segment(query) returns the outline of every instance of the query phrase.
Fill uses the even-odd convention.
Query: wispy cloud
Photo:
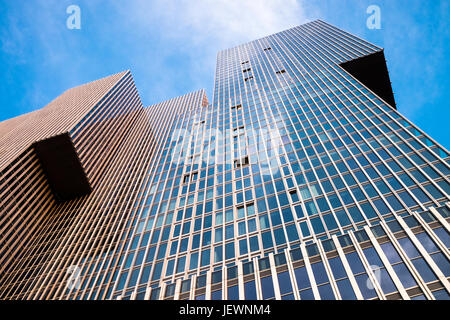
[[[211,99],[217,52],[318,18],[322,19],[386,48],[386,55],[399,109],[428,131],[439,130],[445,133],[445,117],[441,117],[442,123],[428,127],[424,123],[435,123],[438,119],[430,121],[446,104],[445,92],[450,92],[448,82],[449,64],[445,58],[449,55],[449,3],[444,1],[382,0],[319,0],[134,0],[31,0],[27,1],[0,1],[0,66],[2,70],[0,77],[0,120],[42,107],[68,88],[130,68],[144,104],[151,104],[204,87]],[[376,31],[366,29],[367,5],[377,3],[382,8],[382,30]],[[80,5],[82,13],[82,30],[74,31],[66,29],[66,7],[72,4]]]
[[[116,1],[84,0],[39,0],[20,5],[8,5],[5,25],[1,32],[1,49],[13,64],[27,68],[34,83],[28,84],[27,90],[21,97],[22,111],[41,107],[67,88],[126,69],[131,69],[142,97],[144,104],[154,103],[195,89],[206,88],[211,98],[216,55],[219,50],[274,33],[302,23],[306,21],[302,0],[190,0],[153,0]],[[74,3],[80,6],[82,15],[82,30],[70,31],[65,27],[66,7]],[[52,78],[58,82],[49,87],[47,80]],[[13,69],[11,77],[19,77]]]
[[[137,0],[130,3],[115,2],[116,11],[122,16],[121,20],[128,20],[126,28],[133,28],[145,38],[145,33],[156,33],[160,36],[153,40],[161,56],[169,60],[171,56],[175,55],[187,61],[184,72],[179,73],[176,68],[171,68],[170,79],[165,74],[157,85],[158,89],[152,86],[151,91],[168,92],[173,92],[174,84],[180,81],[179,76],[192,85],[201,88],[205,87],[211,97],[217,51],[275,33],[303,23],[307,20],[302,0],[203,0],[189,1],[185,0],[173,1],[156,0],[156,1]],[[143,84],[142,88],[144,95],[148,88],[148,84]],[[163,42],[170,45],[165,47],[158,47]],[[126,19],[133,16],[132,20]]]
[[[227,47],[238,44],[243,41],[248,41],[274,33],[305,22],[306,16],[303,7],[302,0],[269,0],[265,1],[255,0],[202,0],[190,1],[186,0],[172,1],[158,0],[150,2],[143,0],[139,0],[131,3],[130,9],[137,20],[144,25],[159,26],[165,37],[175,38],[183,43],[205,44],[207,47],[214,46],[216,50],[218,45]],[[146,9],[152,10],[152,16]]]
[[[2,23],[0,34],[1,58],[7,60],[2,63],[4,76],[7,80],[2,82],[5,90],[18,90],[20,94],[16,101],[12,101],[2,108],[7,108],[11,105],[19,105],[19,113],[27,112],[32,110],[41,108],[68,87],[80,84],[86,79],[81,68],[76,68],[79,61],[83,59],[81,48],[68,37],[65,21],[66,17],[65,9],[67,1],[46,0],[31,2],[21,6],[11,4],[5,9],[3,17],[6,23]],[[9,110],[3,110],[7,115]]]

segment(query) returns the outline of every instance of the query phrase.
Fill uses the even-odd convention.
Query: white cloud
[[[106,4],[99,0],[78,0],[82,13],[82,28],[80,32],[67,30],[65,23],[67,16],[65,9],[72,2],[68,0],[41,0],[32,6],[18,7],[8,14],[9,22],[0,33],[0,48],[32,72],[34,85],[29,85],[22,99],[22,104],[42,107],[61,91],[81,83],[129,68],[134,75],[144,104],[152,103],[197,89],[206,88],[211,99],[217,51],[263,37],[306,22],[302,0],[121,0],[110,1]],[[116,61],[120,66],[105,63],[104,67],[98,65],[97,55],[102,56],[100,44],[111,51],[113,57],[108,63]],[[50,79],[57,79],[58,83],[52,85],[53,91],[46,82]],[[16,18],[20,7],[20,19]]]
[[[121,20],[126,22],[128,28],[134,28],[143,38],[147,37],[145,33],[160,34],[159,39],[164,43],[171,44],[163,49],[155,42],[155,47],[162,51],[158,51],[156,60],[166,56],[171,56],[175,51],[177,56],[184,56],[188,64],[183,65],[190,70],[184,70],[183,75],[189,74],[189,79],[182,78],[194,87],[207,89],[209,98],[212,98],[212,93],[208,88],[212,88],[217,52],[222,50],[278,32],[307,22],[303,0],[179,0],[175,1],[159,0],[152,1],[140,0],[127,2],[115,2],[116,10],[121,16]],[[160,90],[171,92],[170,88],[176,80],[177,70],[171,69],[170,79],[161,79]],[[141,94],[145,97],[148,93],[145,83]],[[155,91],[154,85],[150,90]],[[156,53],[149,53],[152,57]]]
[[[193,42],[197,44],[218,44],[227,47],[262,37],[304,23],[306,19],[301,0],[194,0],[185,0],[175,1],[157,0],[150,4],[146,0],[141,0],[133,3],[138,19],[145,23],[155,21],[149,21],[148,6],[152,9],[151,19],[155,18],[165,36],[176,38],[183,38],[185,42]],[[190,38],[186,38],[186,34],[190,34]]]

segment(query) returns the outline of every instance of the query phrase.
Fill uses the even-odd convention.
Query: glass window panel
[[[230,300],[239,300],[239,289],[238,285],[233,286],[229,287],[227,292],[228,296],[227,299]]]
[[[281,224],[281,218],[280,214],[278,210],[275,211],[270,213],[271,223],[272,221],[272,226],[276,226]]]
[[[438,237],[444,244],[447,248],[450,248],[450,236],[448,232],[442,227],[438,227],[440,228],[433,229],[434,232]]]
[[[450,296],[445,289],[440,289],[442,290],[439,290],[432,292],[436,300],[450,300]]]
[[[392,244],[393,243],[387,242],[380,245],[384,253],[391,264],[394,264],[402,261],[397,251]]]
[[[346,257],[349,264],[353,273],[354,274],[358,274],[365,271],[364,267],[357,253],[355,252],[350,253],[346,254]]]
[[[393,268],[395,271],[398,277],[402,283],[405,288],[406,289],[417,285],[416,281],[415,281],[410,272],[407,268],[404,263],[399,263],[401,264],[394,265]]]
[[[210,250],[209,248],[207,249],[202,251],[201,258],[201,267],[205,266],[210,264]]]
[[[311,235],[310,234],[309,228],[306,221],[305,222],[301,222],[300,225],[301,231],[303,235],[303,237],[307,237]]]
[[[259,246],[258,237],[256,236],[254,236],[249,238],[250,248],[251,252],[257,251],[259,250]]]
[[[269,228],[270,227],[268,217],[267,215],[263,215],[259,217],[260,224],[260,228],[263,229]]]
[[[245,299],[248,300],[255,300],[257,299],[255,283],[254,281],[250,281],[245,283],[244,282],[244,287]]]
[[[416,197],[420,202],[425,203],[431,201],[431,199],[419,188],[414,188],[410,190]]]
[[[387,197],[386,198],[387,201],[394,210],[395,211],[399,211],[404,209],[403,205],[399,202],[395,196],[392,195]]]
[[[375,290],[373,284],[366,273],[363,273],[363,274],[356,276],[355,279],[358,284],[359,288],[364,299],[370,299],[376,297],[377,297],[376,291]]]
[[[248,252],[247,244],[247,240],[245,239],[243,239],[239,241],[239,249],[240,255],[247,254]]]
[[[334,300],[336,299],[334,293],[333,293],[331,285],[329,283],[318,287],[319,295],[320,293],[321,300]]]
[[[262,291],[263,299],[267,299],[274,298],[275,296],[272,278],[270,275],[269,277],[267,277],[261,278],[261,287]]]
[[[300,299],[303,300],[315,300],[315,298],[312,289],[308,289],[306,290],[300,291]]]
[[[235,257],[235,249],[234,242],[230,242],[225,245],[225,259],[230,259]]]
[[[390,210],[387,206],[382,199],[376,199],[378,200],[374,200],[373,202],[375,206],[381,215],[385,215],[389,213],[390,213]]]
[[[398,194],[403,201],[408,207],[412,207],[417,205],[416,201],[405,191],[403,192],[401,192]]]
[[[328,260],[331,269],[333,273],[333,275],[335,279],[339,279],[343,278],[347,276],[345,269],[339,257],[335,257]]]
[[[392,279],[385,268],[381,268],[381,269],[374,270],[375,275],[381,287],[384,294],[388,294],[397,291],[397,289],[392,280]],[[376,275],[378,274],[379,276]]]
[[[415,235],[416,237],[429,254],[437,251],[439,251],[439,250],[432,239],[424,232],[422,232]]]
[[[305,289],[311,287],[310,281],[305,267],[303,267],[305,266],[294,269],[294,271],[296,278],[297,285],[299,289],[300,290]]]
[[[354,222],[359,222],[364,220],[364,219],[358,207],[349,207],[348,210]]]
[[[211,300],[222,300],[222,290],[217,290],[212,292],[211,293]]]
[[[226,226],[225,232],[226,238],[226,240],[233,238],[234,238],[234,224],[233,224]]]
[[[445,277],[449,277],[450,275],[450,263],[446,257],[440,252],[432,255],[431,256],[432,258],[439,268],[443,273]]]
[[[338,228],[338,226],[335,219],[334,218],[333,214],[329,213],[331,214],[324,215],[323,218],[328,229],[329,230],[333,230]]]
[[[245,221],[243,221],[238,223],[238,235],[240,236],[246,234],[246,225]]]
[[[353,289],[349,280],[348,279],[344,279],[336,282],[342,299],[345,300],[355,300],[357,299]]]
[[[311,265],[314,275],[315,281],[316,279],[316,284],[319,285],[324,283],[329,282],[329,279],[322,261],[317,263],[311,264]]]
[[[283,228],[279,228],[274,230],[273,231],[274,235],[276,244],[278,245],[282,245],[282,244],[286,243],[286,239],[284,233]]]
[[[363,250],[364,254],[370,265],[375,266],[381,267],[384,266],[379,256],[374,247],[369,247]]]
[[[344,227],[350,225],[351,223],[350,219],[348,218],[347,213],[343,210],[340,210],[336,211],[336,217],[338,218],[340,225]]]
[[[420,254],[414,245],[409,238],[401,238],[403,239],[398,239],[398,241],[400,244],[402,248],[410,259],[421,256]]]
[[[191,254],[189,270],[192,270],[197,268],[198,264],[198,259],[199,253],[197,252],[192,254]]]
[[[284,223],[289,223],[287,222],[293,221],[293,219],[292,212],[290,208],[286,208],[282,210],[282,212]]]
[[[437,278],[436,276],[425,260],[422,258],[417,258],[419,259],[412,260],[412,262],[415,267],[424,281],[426,282],[430,282],[438,279]]]
[[[265,249],[273,247],[273,243],[271,233],[270,231],[267,231],[261,234],[262,237],[263,247]]]
[[[311,224],[313,228],[315,233],[318,234],[325,232],[325,230],[321,220],[320,217],[316,217],[316,218],[311,219]]]
[[[223,248],[222,246],[218,246],[214,248],[214,262],[218,262],[222,261],[223,253]]]

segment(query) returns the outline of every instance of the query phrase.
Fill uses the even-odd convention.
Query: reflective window
[[[372,282],[366,273],[365,273],[355,276],[355,279],[358,284],[359,288],[364,299],[369,299],[373,298],[378,296],[377,295]]]
[[[412,275],[403,262],[399,264],[393,266],[393,267],[398,277],[402,283],[405,288],[409,288],[417,285],[417,284]]]
[[[412,260],[412,262],[414,266],[417,270],[422,278],[425,282],[430,282],[438,279],[437,278],[437,277],[423,258],[417,258],[419,259]]]
[[[246,300],[255,300],[257,299],[256,292],[255,282],[254,281],[251,281],[244,283],[244,287],[245,297]]]
[[[267,277],[261,278],[261,287],[262,291],[263,299],[271,299],[275,297],[274,289],[273,284],[272,277],[271,276]]]
[[[310,281],[305,267],[301,267],[294,269],[295,277],[296,275],[297,287],[298,285],[299,290],[311,287]]]
[[[353,289],[349,280],[347,279],[343,279],[336,282],[342,299],[345,300],[355,300],[357,299]]]
[[[227,292],[228,296],[227,299],[230,300],[239,300],[239,289],[238,285],[233,286],[229,287]]]
[[[334,293],[333,293],[331,285],[329,283],[318,287],[318,289],[320,296],[322,300],[334,300],[336,299]]]
[[[346,272],[340,258],[339,257],[335,257],[328,260],[328,261],[334,277],[335,279],[339,279],[343,278],[347,276]]]

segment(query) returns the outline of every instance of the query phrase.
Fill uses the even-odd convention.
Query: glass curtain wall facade
[[[101,130],[89,137],[87,133],[108,121],[109,117],[99,117],[91,129],[87,121],[77,121],[70,135],[92,190],[80,198],[61,201],[48,191],[48,198],[55,203],[46,207],[50,214],[37,210],[32,219],[44,219],[40,229],[25,233],[31,240],[1,273],[0,297],[4,299],[187,299],[195,300],[314,299],[448,299],[450,291],[449,234],[450,205],[449,152],[396,111],[382,49],[319,20],[223,51],[218,53],[213,98],[210,104],[202,90],[146,108],[138,107],[122,117],[130,126],[121,126],[121,133],[113,133],[116,148],[95,149],[103,145],[90,142],[104,135]],[[2,195],[2,241],[13,241],[6,236],[11,222],[20,226],[23,221],[6,208],[8,196]],[[110,89],[107,94],[114,100],[122,99],[120,90]],[[112,104],[108,101],[103,109],[113,112],[123,103]],[[23,181],[16,173],[2,181]],[[98,164],[90,159],[96,156],[104,162]],[[91,118],[98,104],[91,103]],[[3,191],[9,189],[12,183],[3,183]],[[44,169],[41,179],[50,176]],[[105,128],[119,127],[105,123]]]

